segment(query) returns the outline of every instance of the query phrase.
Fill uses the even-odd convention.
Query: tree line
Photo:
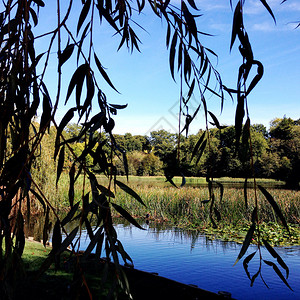
[[[258,178],[268,178],[285,181],[290,188],[298,187],[300,179],[299,169],[300,165],[300,119],[296,120],[285,117],[271,120],[269,130],[262,124],[255,124],[250,126],[251,136],[251,147],[243,142],[243,137],[241,137],[240,150],[236,150],[236,135],[234,126],[224,126],[220,129],[212,128],[206,133],[202,129],[196,134],[191,134],[187,136],[181,136],[179,163],[176,167],[176,175],[200,177],[205,177],[209,168],[213,177],[248,177],[254,175]],[[116,134],[114,136],[117,147],[113,154],[113,161],[116,167],[117,175],[126,175],[125,165],[127,165],[129,175],[142,176],[149,176],[166,175],[176,163],[177,157],[178,135],[165,130],[151,131],[150,136],[125,133],[124,135]],[[49,172],[49,162],[51,154],[49,147],[54,145],[55,135],[51,131],[42,148],[48,158],[41,156],[40,164],[47,162],[46,168]],[[204,134],[210,134],[209,142],[200,157],[193,154],[196,144]],[[82,127],[76,124],[68,124],[63,133],[67,139],[80,135]],[[79,141],[74,142],[72,146],[74,153],[79,157],[85,149],[85,136]],[[71,154],[65,156],[65,166],[71,165],[74,159]],[[86,165],[92,165],[94,159],[90,156],[86,156]],[[250,147],[252,152],[254,169],[250,167]],[[110,147],[104,147],[105,155],[110,155]],[[99,134],[100,141],[106,139],[105,134]],[[101,172],[101,166],[96,165],[94,171]],[[46,178],[42,171],[43,167],[39,172],[42,178]],[[126,155],[127,164],[124,163],[124,155]],[[51,165],[55,166],[54,159]]]

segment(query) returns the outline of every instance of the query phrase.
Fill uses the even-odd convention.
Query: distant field
[[[143,184],[148,185],[169,186],[172,185],[168,182],[166,182],[166,178],[163,176],[128,176],[128,184],[130,185]],[[238,187],[243,187],[245,180],[244,178],[238,178],[223,177],[219,178],[215,178],[214,181],[224,184],[225,186]],[[185,177],[186,185],[191,186],[207,186],[206,177]],[[279,181],[272,179],[266,179],[260,178],[255,180],[259,183],[264,186],[271,187],[283,187],[285,183],[283,181]],[[173,178],[173,182],[177,185],[180,186],[182,182],[182,177],[177,176]],[[125,183],[127,182],[126,176],[118,176],[117,179]],[[104,182],[108,181],[105,176],[99,176],[98,178]],[[253,179],[248,179],[248,185],[249,187],[253,186]]]

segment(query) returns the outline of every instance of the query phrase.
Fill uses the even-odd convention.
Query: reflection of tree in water
[[[32,237],[33,239],[34,240],[40,242],[43,240],[43,232],[44,228],[45,216],[42,214],[38,215],[35,215],[37,216],[30,218],[30,222],[25,222],[24,231],[26,239],[27,238]],[[50,222],[50,226],[48,230],[48,235],[51,230],[52,226],[52,222]]]

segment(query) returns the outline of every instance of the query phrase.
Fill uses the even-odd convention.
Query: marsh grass
[[[176,188],[165,182],[165,177],[129,177],[129,182],[125,177],[120,179],[136,192],[142,199],[145,204],[145,207],[138,202],[134,198],[117,187],[112,189],[116,197],[109,200],[125,208],[131,215],[143,222],[148,215],[147,220],[167,223],[171,226],[175,226],[186,229],[195,229],[205,231],[214,235],[216,231],[211,228],[211,222],[209,216],[209,212],[210,202],[205,203],[209,198],[209,193],[204,178],[187,178],[188,184],[181,188]],[[220,178],[219,181],[226,182],[222,199],[220,199],[220,189],[216,184],[213,189],[215,197],[215,206],[222,218],[217,222],[217,216],[213,213],[213,217],[217,223],[218,227],[218,231],[224,240],[231,233],[243,240],[249,226],[252,212],[254,208],[254,188],[247,188],[248,202],[248,208],[246,208],[244,197],[244,192],[240,185],[243,179]],[[292,234],[300,233],[299,227],[300,219],[300,192],[283,189],[273,188],[267,186],[278,185],[280,182],[260,180],[260,184],[264,185],[272,195],[279,206],[286,220],[291,227]],[[261,228],[272,236],[272,232],[271,228],[275,226],[282,236],[287,235],[272,208],[260,191],[257,191],[259,207],[259,219],[261,224]],[[45,193],[51,195],[52,203],[61,213],[65,212],[68,205],[68,191],[66,188],[68,185],[68,176],[62,176],[57,188],[55,187]],[[75,185],[75,203],[80,200],[83,193],[83,182],[88,180],[80,176]],[[98,176],[98,182],[107,187],[108,183],[107,179],[103,176]],[[180,186],[181,178],[174,178],[175,183]],[[295,244],[300,244],[300,239],[296,237],[292,243]],[[113,216],[117,217],[121,216],[115,211],[113,211]],[[88,187],[84,189],[84,194],[89,193]],[[237,184],[237,189],[231,186]]]

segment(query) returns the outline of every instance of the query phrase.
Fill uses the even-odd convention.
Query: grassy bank
[[[32,299],[37,300],[44,299],[63,299],[67,300],[80,299],[90,299],[85,286],[87,286],[95,299],[105,299],[113,285],[113,272],[109,273],[106,282],[103,281],[103,267],[96,268],[93,262],[93,268],[87,268],[82,264],[80,262],[80,273],[74,272],[72,268],[73,264],[69,262],[70,254],[68,251],[61,254],[60,265],[58,269],[55,268],[54,264],[43,274],[37,276],[38,271],[45,260],[51,249],[50,247],[45,248],[41,243],[29,240],[26,240],[24,251],[22,256],[24,265],[24,274],[19,274],[20,278],[17,282],[18,286],[14,289],[16,292],[15,299]],[[76,288],[76,276],[84,279],[85,283]],[[128,299],[128,297],[124,296],[120,291],[118,299]],[[81,297],[77,298],[78,291]],[[83,276],[79,274],[82,272]],[[114,287],[116,292],[118,290]]]
[[[107,296],[110,295],[109,299],[132,299],[114,282],[118,279],[113,264],[106,264],[102,261],[93,257],[83,260],[79,258],[80,274],[66,269],[70,267],[69,261],[70,253],[63,253],[59,270],[55,270],[53,266],[41,276],[36,277],[35,275],[50,251],[50,248],[45,249],[40,243],[27,240],[25,246],[23,255],[24,267],[24,273],[16,283],[15,292],[15,299],[49,300],[54,298],[67,300],[80,299],[84,300],[93,299],[108,299]],[[180,283],[158,276],[131,268],[122,268],[121,274],[126,274],[126,281],[129,285],[130,293],[134,299],[152,300],[153,299],[185,299],[189,300],[196,299],[224,299],[224,298],[211,292]],[[76,275],[84,279],[84,283],[77,282]],[[90,294],[86,291],[88,286]]]

